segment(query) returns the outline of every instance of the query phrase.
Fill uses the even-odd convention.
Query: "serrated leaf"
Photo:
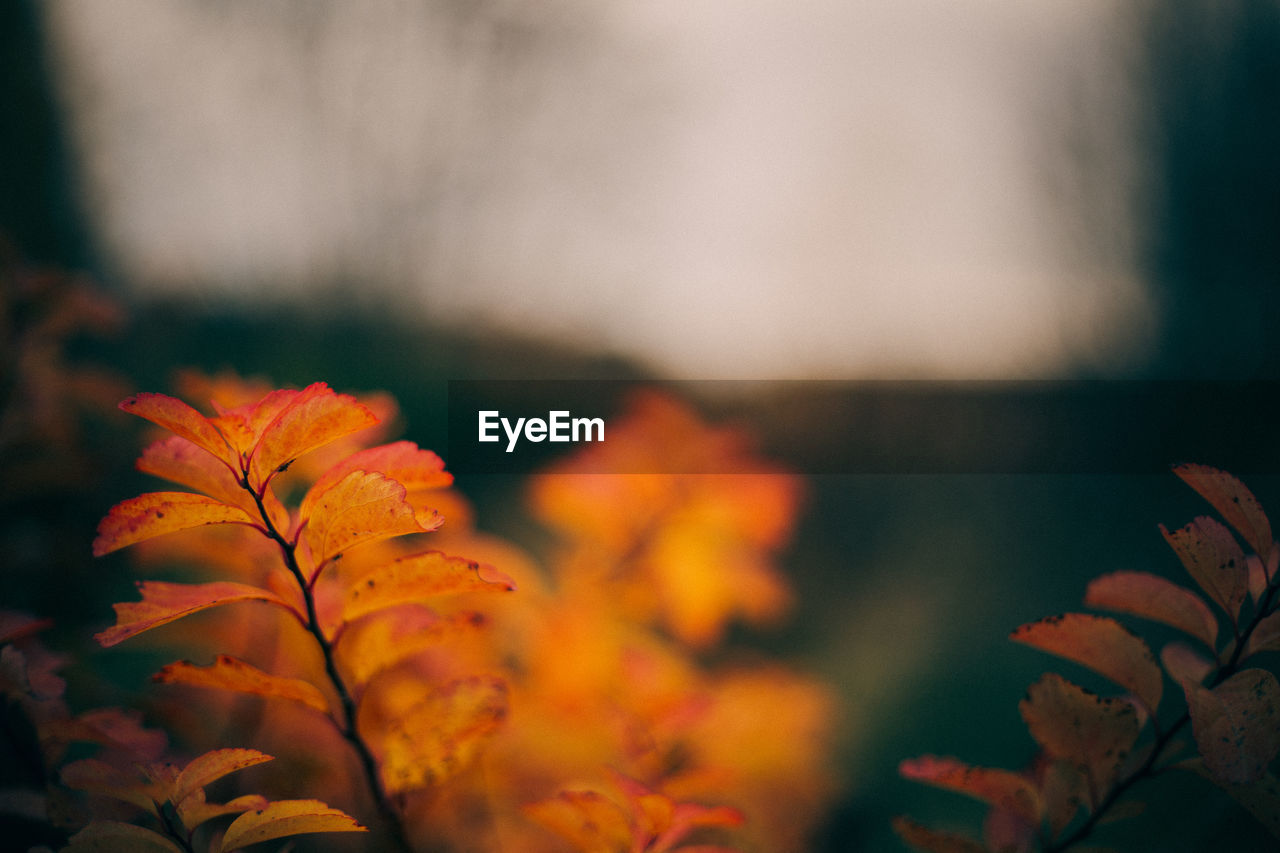
[[[1186,482],[1216,509],[1229,524],[1234,528],[1256,553],[1265,558],[1271,549],[1273,541],[1270,523],[1258,500],[1244,484],[1232,475],[1209,466],[1194,464],[1175,465],[1174,473]]]
[[[273,756],[268,755],[257,750],[244,748],[228,748],[207,752],[189,762],[179,773],[168,792],[168,800],[177,806],[195,791],[229,774],[245,768],[273,760]]]
[[[209,419],[181,400],[158,393],[140,393],[121,402],[118,408],[149,420],[202,448],[234,471],[238,469],[238,458],[223,435]]]
[[[319,800],[298,799],[272,802],[264,808],[246,812],[232,822],[225,832],[219,850],[223,853],[265,841],[294,835],[325,832],[363,832],[368,830],[341,810],[331,808]]]
[[[1162,664],[1174,682],[1179,684],[1186,682],[1201,684],[1206,676],[1216,668],[1214,662],[1186,644],[1172,641],[1163,648],[1160,656]]]
[[[1258,652],[1269,651],[1280,651],[1280,611],[1276,611],[1260,620],[1250,636],[1243,656],[1247,657]]]
[[[221,581],[194,585],[154,581],[137,583],[142,601],[113,604],[117,617],[117,624],[95,635],[95,639],[103,646],[112,646],[132,636],[203,610],[235,602],[257,600],[277,605],[295,614],[292,607],[275,594],[267,590],[241,583]]]
[[[381,539],[430,530],[419,522],[414,509],[406,500],[406,490],[401,484],[380,474],[355,471],[319,494],[313,489],[302,503],[300,514],[306,525],[303,532],[317,566],[355,546]]]
[[[1068,613],[1019,626],[1009,637],[1013,640],[1061,656],[1086,666],[1129,690],[1154,713],[1159,704],[1163,687],[1162,673],[1146,643],[1113,619],[1088,614]]]
[[[245,510],[202,495],[183,492],[159,492],[144,494],[117,504],[99,524],[93,546],[93,555],[99,556],[157,536],[210,524],[231,523],[253,525],[254,519]]]
[[[63,848],[62,853],[121,853],[125,851],[140,853],[183,853],[182,848],[172,840],[152,830],[132,824],[109,820],[98,820],[92,822],[69,839],[68,846]]]
[[[1012,771],[995,768],[972,767],[951,757],[926,756],[902,761],[899,766],[899,774],[906,778],[963,793],[1015,814],[1034,825],[1039,822],[1041,806],[1036,788],[1028,778]]]
[[[495,732],[505,719],[507,708],[506,685],[496,679],[475,677],[461,680],[441,686],[394,721],[382,739],[380,768],[384,786],[389,795],[432,786],[448,778],[470,763],[483,743]]]
[[[1188,572],[1207,595],[1228,613],[1233,623],[1237,620],[1241,606],[1249,590],[1249,571],[1243,550],[1229,530],[1215,519],[1202,516],[1195,519],[1185,527],[1171,532],[1161,524],[1160,530],[1177,554]]]
[[[343,609],[343,621],[351,621],[374,611],[401,604],[421,602],[432,597],[472,592],[494,592],[515,590],[515,584],[511,579],[491,567],[434,551],[428,551],[393,561],[368,573],[352,584],[347,593]]]
[[[453,476],[445,471],[443,460],[436,454],[409,441],[398,441],[359,451],[348,456],[328,470],[315,484],[314,490],[322,490],[357,470],[381,474],[400,483],[409,491],[448,487],[453,481]]]
[[[1019,710],[1034,739],[1052,757],[1068,760],[1091,780],[1091,790],[1098,796],[1110,786],[1120,765],[1128,755],[1139,735],[1140,725],[1133,705],[1121,699],[1101,697],[1076,685],[1053,673],[1047,673],[1029,689],[1026,697],[1019,704]]]
[[[1280,749],[1280,683],[1268,670],[1246,669],[1235,674],[1211,690],[1186,682],[1184,687],[1196,742],[1205,765],[1216,780],[1229,784],[1246,784],[1260,779]]]
[[[951,833],[936,831],[903,816],[896,816],[892,822],[893,829],[906,844],[929,853],[987,853],[983,845],[971,839]]]
[[[300,391],[274,418],[263,430],[250,459],[249,479],[257,488],[279,469],[299,457],[344,436],[377,424],[379,419],[351,396],[336,393],[324,383],[315,383]]]
[[[1232,784],[1221,781],[1208,769],[1200,758],[1194,758],[1180,763],[1175,766],[1195,772],[1207,779],[1226,792],[1257,819],[1276,839],[1280,840],[1280,780],[1267,771],[1257,780],[1243,784]]]
[[[1207,604],[1194,592],[1156,575],[1144,572],[1122,571],[1101,576],[1090,582],[1086,590],[1085,603],[1091,607],[1119,611],[1160,622],[1180,630],[1200,640],[1211,649],[1215,646],[1218,630],[1217,621]]]
[[[229,655],[218,655],[214,663],[208,666],[199,666],[186,661],[176,662],[165,666],[153,676],[153,680],[160,683],[180,684],[218,689],[267,697],[282,698],[305,706],[322,713],[328,713],[329,705],[323,693],[311,683],[299,679],[273,675]]]

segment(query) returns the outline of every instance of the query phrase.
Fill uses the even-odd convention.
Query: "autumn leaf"
[[[1193,464],[1183,464],[1174,467],[1173,471],[1213,506],[1242,537],[1259,556],[1266,560],[1273,545],[1272,530],[1268,519],[1257,499],[1244,484],[1232,475],[1208,466]]]
[[[148,581],[137,584],[143,600],[136,602],[126,602],[114,604],[118,624],[95,635],[95,639],[102,645],[108,647],[143,632],[206,609],[235,602],[257,600],[276,605],[297,616],[293,608],[276,594],[260,588],[240,583],[224,581],[193,585],[154,581]]]
[[[437,645],[447,638],[474,631],[486,624],[482,614],[467,612],[442,616],[425,607],[409,604],[386,609],[369,618],[363,618],[347,625],[338,637],[341,658],[353,684],[363,685],[379,672],[408,657]]]
[[[67,743],[94,743],[129,756],[131,760],[154,760],[162,754],[167,745],[167,737],[163,731],[145,728],[142,723],[142,713],[136,710],[109,707],[92,709],[68,718],[46,720],[41,733],[42,739]]]
[[[521,810],[528,818],[569,841],[582,853],[594,853],[598,851],[618,851],[631,849],[631,831],[626,814],[620,806],[599,792],[591,790],[561,791],[552,798],[524,805]]]
[[[697,827],[738,827],[745,821],[744,815],[736,809],[725,806],[708,806],[690,802],[677,802],[665,794],[653,790],[637,780],[613,770],[609,775],[630,805],[630,824],[632,828],[632,849],[663,853],[670,850]]]
[[[227,775],[245,768],[273,760],[273,757],[254,749],[236,748],[212,750],[192,760],[180,771],[167,794],[168,801],[176,805],[180,804],[195,791]]]
[[[1161,651],[1160,661],[1175,683],[1190,682],[1199,685],[1214,669],[1216,663],[1189,646],[1178,642],[1167,643]]]
[[[1111,784],[1120,765],[1128,755],[1139,735],[1140,725],[1133,706],[1122,699],[1101,697],[1073,684],[1055,673],[1047,673],[1029,689],[1027,695],[1019,704],[1019,710],[1034,739],[1051,757],[1069,760],[1090,779],[1095,805],[1098,797]]]
[[[475,677],[455,681],[437,688],[394,720],[381,738],[381,771],[384,787],[390,795],[435,785],[454,775],[474,758],[483,742],[502,724],[507,712],[507,693],[505,684],[494,678]]]
[[[1178,555],[1184,566],[1204,592],[1225,610],[1234,624],[1249,588],[1249,572],[1244,553],[1230,531],[1215,519],[1202,516],[1195,519],[1185,527],[1171,532],[1161,524],[1161,532]]]
[[[368,829],[340,810],[331,808],[319,800],[298,799],[272,802],[264,808],[246,812],[232,822],[225,832],[219,849],[221,853],[226,853],[261,842],[299,834],[326,832],[364,832]]]
[[[119,403],[120,409],[147,419],[202,448],[224,464],[234,473],[238,473],[239,460],[224,436],[209,419],[181,400],[158,393],[140,393]]]
[[[405,500],[406,491],[403,485],[378,473],[353,471],[336,484],[318,493],[314,490],[308,494],[300,509],[300,517],[305,524],[303,535],[311,550],[316,566],[320,566],[350,548],[364,543],[401,535],[428,531],[432,528],[421,523],[413,507]]]
[[[953,758],[927,756],[901,761],[898,772],[905,778],[963,793],[1015,814],[1033,825],[1039,823],[1041,807],[1038,793],[1031,780],[1020,774],[997,768],[973,767]]]
[[[1086,666],[1129,690],[1154,713],[1159,704],[1163,687],[1162,673],[1146,643],[1113,619],[1080,613],[1068,613],[1019,626],[1010,636],[1012,640],[1061,656]]]
[[[298,679],[272,675],[230,655],[218,655],[213,665],[202,667],[185,661],[168,664],[153,676],[153,680],[162,683],[181,684],[219,689],[268,697],[282,698],[328,714],[329,705],[323,693],[311,683]]]
[[[371,612],[396,605],[419,602],[431,597],[479,591],[486,592],[510,591],[516,589],[513,581],[493,568],[460,558],[448,556],[440,552],[430,551],[399,559],[372,571],[353,583],[347,594],[342,614],[344,621],[352,621]]]
[[[1260,620],[1250,636],[1243,656],[1247,657],[1253,654],[1264,651],[1280,651],[1280,611],[1276,611]]]
[[[444,470],[444,462],[438,455],[409,441],[399,441],[355,452],[330,468],[315,483],[313,490],[322,491],[354,471],[363,471],[381,474],[400,483],[409,491],[441,488],[449,486],[453,480],[453,476]]]
[[[250,794],[237,797],[223,804],[210,803],[205,800],[202,791],[197,790],[182,801],[177,808],[180,819],[186,828],[193,829],[212,819],[231,814],[240,814],[247,811],[266,808],[271,801],[260,795]]]
[[[987,853],[986,848],[976,841],[950,833],[935,831],[903,816],[893,818],[892,824],[895,831],[903,841],[912,846],[929,853]]]
[[[157,536],[210,524],[235,523],[254,526],[254,519],[241,508],[229,505],[208,496],[182,492],[155,492],[141,495],[117,504],[99,524],[96,538],[93,543],[93,555],[99,556]]]
[[[60,775],[63,784],[72,789],[105,796],[135,805],[144,811],[156,814],[156,799],[163,799],[155,784],[143,778],[135,771],[131,772],[95,758],[87,758],[70,762],[61,768]]]
[[[125,850],[134,853],[183,853],[182,848],[172,840],[152,830],[132,824],[110,820],[95,820],[70,838],[68,845],[62,849],[62,853],[120,853]]]
[[[1237,673],[1210,690],[1187,682],[1184,686],[1195,738],[1205,765],[1216,780],[1229,784],[1244,784],[1260,780],[1280,748],[1280,683],[1268,670],[1246,669]]]
[[[187,487],[227,504],[244,509],[256,522],[259,514],[253,497],[223,463],[214,459],[198,447],[180,436],[171,436],[147,447],[137,462],[138,470]],[[289,522],[288,513],[271,491],[267,489],[261,497],[274,526],[279,530],[287,529]]]
[[[315,383],[300,391],[279,412],[263,430],[250,458],[248,479],[257,489],[279,470],[297,458],[342,437],[378,423],[377,417],[352,397],[334,392],[324,383]]]
[[[1215,648],[1218,626],[1213,613],[1200,597],[1193,592],[1156,575],[1133,571],[1122,571],[1101,576],[1090,582],[1086,590],[1085,603],[1092,607],[1123,612],[1160,622],[1180,630],[1200,640],[1211,649]]]

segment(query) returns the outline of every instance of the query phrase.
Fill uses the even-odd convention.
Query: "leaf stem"
[[[341,704],[341,718],[331,717],[339,733],[350,744],[357,756],[380,817],[390,836],[394,848],[401,853],[412,853],[413,849],[408,839],[401,816],[383,786],[375,756],[356,728],[357,708],[356,703],[337,666],[332,644],[325,635],[318,618],[313,589],[314,577],[309,582],[301,569],[296,556],[296,542],[291,542],[274,526],[261,495],[249,485],[246,472],[240,484],[253,496],[258,510],[266,526],[266,535],[279,546],[286,566],[301,590],[307,611],[305,627],[315,640],[322,654],[326,674]]]
[[[1157,732],[1151,751],[1139,767],[1115,784],[1102,801],[1079,827],[1062,840],[1043,846],[1043,853],[1060,853],[1083,840],[1091,834],[1101,819],[1126,791],[1142,779],[1157,776],[1156,764],[1173,738],[1190,720],[1189,710],[1183,712],[1169,728],[1161,733],[1155,725],[1154,713],[1151,720]],[[1247,642],[1264,617],[1270,615],[1280,586],[1280,572],[1271,580],[1248,625],[1242,633],[1234,624],[1236,639],[1232,653],[1226,663],[1220,665],[1210,682],[1209,687],[1215,687],[1237,672]]]

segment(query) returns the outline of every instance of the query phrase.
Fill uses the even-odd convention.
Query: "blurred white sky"
[[[142,292],[187,291],[200,300],[294,298],[341,281],[389,307],[420,306],[438,321],[490,324],[621,351],[682,377],[1051,376],[1072,360],[1122,359],[1139,352],[1152,326],[1151,309],[1129,266],[1132,166],[1107,145],[1125,137],[1123,88],[1117,80],[1115,1],[925,0],[466,0],[455,2],[276,0],[52,0],[45,4],[99,227],[122,278]],[[1082,146],[1105,151],[1083,189],[1061,159]],[[1108,240],[1082,246],[1082,219]],[[1082,115],[1103,119],[1081,131]]]

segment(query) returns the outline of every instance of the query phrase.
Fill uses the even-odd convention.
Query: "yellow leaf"
[[[224,523],[254,524],[254,519],[244,510],[203,495],[181,492],[155,492],[141,495],[117,504],[99,524],[93,547],[94,556],[99,556],[157,536],[205,525]]]
[[[183,800],[184,801],[176,808],[184,826],[191,830],[211,819],[231,814],[239,814],[250,810],[267,808],[269,800],[260,795],[244,795],[222,804],[210,803],[204,800],[203,791],[197,790]]]
[[[185,684],[290,700],[323,713],[328,713],[329,705],[323,693],[311,683],[298,679],[273,675],[229,655],[218,655],[214,663],[206,668],[187,662],[176,662],[165,666],[153,676],[153,680],[162,683]]]
[[[319,800],[282,800],[271,803],[264,808],[246,812],[231,823],[223,837],[219,850],[223,853],[272,839],[301,834],[324,832],[363,832],[368,830],[341,810],[331,808]]]
[[[1150,650],[1144,641],[1110,618],[1077,613],[1068,613],[1020,626],[1011,635],[1010,639],[1077,662],[1103,675],[1129,690],[1154,713],[1159,704],[1163,687],[1163,675]]]
[[[370,572],[355,582],[348,591],[343,610],[343,621],[351,621],[374,611],[400,604],[420,602],[431,597],[470,592],[494,592],[515,590],[514,582],[493,568],[460,558],[450,557],[440,552],[429,551],[396,560]]]
[[[143,600],[136,602],[124,602],[113,605],[117,616],[117,624],[95,635],[95,639],[103,646],[112,646],[135,635],[205,609],[234,602],[255,600],[268,602],[298,615],[289,604],[272,592],[249,585],[226,581],[192,585],[153,581],[137,584]]]
[[[189,762],[180,772],[169,790],[167,797],[169,801],[175,805],[179,805],[193,792],[224,776],[242,769],[272,760],[274,757],[253,749],[232,748],[209,751]]]

